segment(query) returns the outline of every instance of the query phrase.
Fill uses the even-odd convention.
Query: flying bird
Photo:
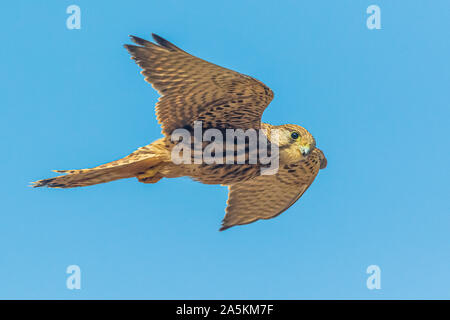
[[[146,80],[161,94],[156,105],[156,116],[162,127],[163,137],[121,159],[88,169],[72,170],[54,170],[64,175],[32,182],[33,187],[69,188],[87,186],[133,177],[144,183],[155,183],[163,178],[173,178],[187,176],[204,184],[218,184],[228,186],[229,192],[226,211],[220,231],[238,225],[245,225],[261,219],[269,219],[277,216],[286,210],[300,198],[312,183],[320,170],[326,167],[327,161],[323,153],[316,145],[314,137],[303,127],[290,124],[275,126],[261,122],[262,114],[274,97],[273,91],[261,82],[251,77],[216,65],[191,55],[157,35],[152,34],[155,43],[133,36],[129,36],[136,45],[125,45],[132,58],[141,68]],[[261,174],[264,165],[260,162],[239,164],[219,163],[175,163],[172,158],[172,152],[178,143],[171,138],[175,130],[182,128],[193,136],[196,121],[201,121],[202,130],[214,129],[224,132],[229,129],[256,130],[263,130],[268,142],[278,148],[279,165],[275,174]],[[243,150],[248,160],[250,152],[247,141]]]

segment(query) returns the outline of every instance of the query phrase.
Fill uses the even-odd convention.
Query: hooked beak
[[[310,153],[311,149],[310,146],[306,145],[307,146],[300,146],[300,150],[302,155],[305,156],[306,156]]]

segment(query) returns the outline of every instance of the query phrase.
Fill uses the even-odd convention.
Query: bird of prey
[[[55,170],[65,174],[31,183],[33,187],[67,188],[88,186],[120,179],[135,177],[142,183],[155,183],[161,179],[188,176],[201,183],[227,185],[229,190],[226,212],[220,231],[238,225],[245,225],[261,219],[269,219],[277,216],[286,210],[298,200],[311,184],[320,170],[326,167],[327,161],[322,151],[316,147],[315,139],[307,130],[300,126],[291,124],[276,126],[260,122],[263,112],[273,98],[273,91],[261,82],[251,77],[216,65],[191,55],[159,36],[152,34],[155,43],[133,36],[129,36],[136,45],[125,45],[132,58],[141,68],[146,80],[158,91],[160,97],[156,105],[157,118],[162,127],[163,137],[121,159],[92,168],[76,170]],[[230,129],[247,129],[264,130],[268,141],[278,147],[279,166],[275,174],[261,174],[262,163],[245,164],[213,163],[175,163],[172,158],[172,152],[177,144],[171,137],[176,129],[183,128],[193,135],[195,121],[201,121],[202,129],[215,129],[221,132]],[[276,141],[271,137],[274,131],[278,132]],[[248,148],[244,148],[244,153],[249,153]]]

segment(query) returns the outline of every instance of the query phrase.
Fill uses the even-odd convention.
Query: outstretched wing
[[[319,149],[315,149],[306,161],[281,167],[275,175],[263,175],[251,180],[229,186],[229,195],[227,203],[226,214],[222,223],[221,231],[236,225],[242,225],[251,223],[260,219],[269,219],[277,216],[286,210],[300,198],[314,180],[319,170],[325,167],[326,160],[323,154]]]
[[[165,135],[170,135],[173,130],[180,128],[192,128],[195,121],[203,121],[203,128],[238,128],[245,129],[252,128],[259,129],[262,113],[273,98],[273,92],[261,82],[253,78],[213,64],[198,58],[187,53],[161,37],[152,34],[156,44],[137,37],[131,36],[132,41],[140,46],[124,45],[139,66],[143,69],[142,73],[146,79],[161,95],[156,106],[157,118]]]

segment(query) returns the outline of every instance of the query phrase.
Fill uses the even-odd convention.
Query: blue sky
[[[0,298],[115,299],[333,299],[450,298],[450,253],[449,158],[448,128],[450,92],[450,5],[448,1],[249,1],[125,1],[77,1],[18,1],[2,3],[0,64],[1,82],[0,148],[2,168],[0,230]],[[117,159],[160,137],[160,129],[153,113],[158,94],[148,85],[122,45],[128,42],[128,34],[149,38],[154,31],[194,55],[258,78],[274,90],[275,97],[262,119],[273,124],[297,123],[311,131],[329,163],[299,202],[277,218],[218,233],[227,197],[226,187],[201,185],[186,178],[165,180],[151,186],[129,179],[91,187],[62,190],[28,188],[27,182],[52,176],[51,169],[86,168]],[[81,30],[66,29],[66,8],[73,3],[81,7]],[[74,264],[81,267],[81,290],[66,289],[66,267]],[[381,268],[381,290],[366,289],[366,268],[374,264]],[[381,7],[381,30],[368,30],[366,8],[373,3]]]

